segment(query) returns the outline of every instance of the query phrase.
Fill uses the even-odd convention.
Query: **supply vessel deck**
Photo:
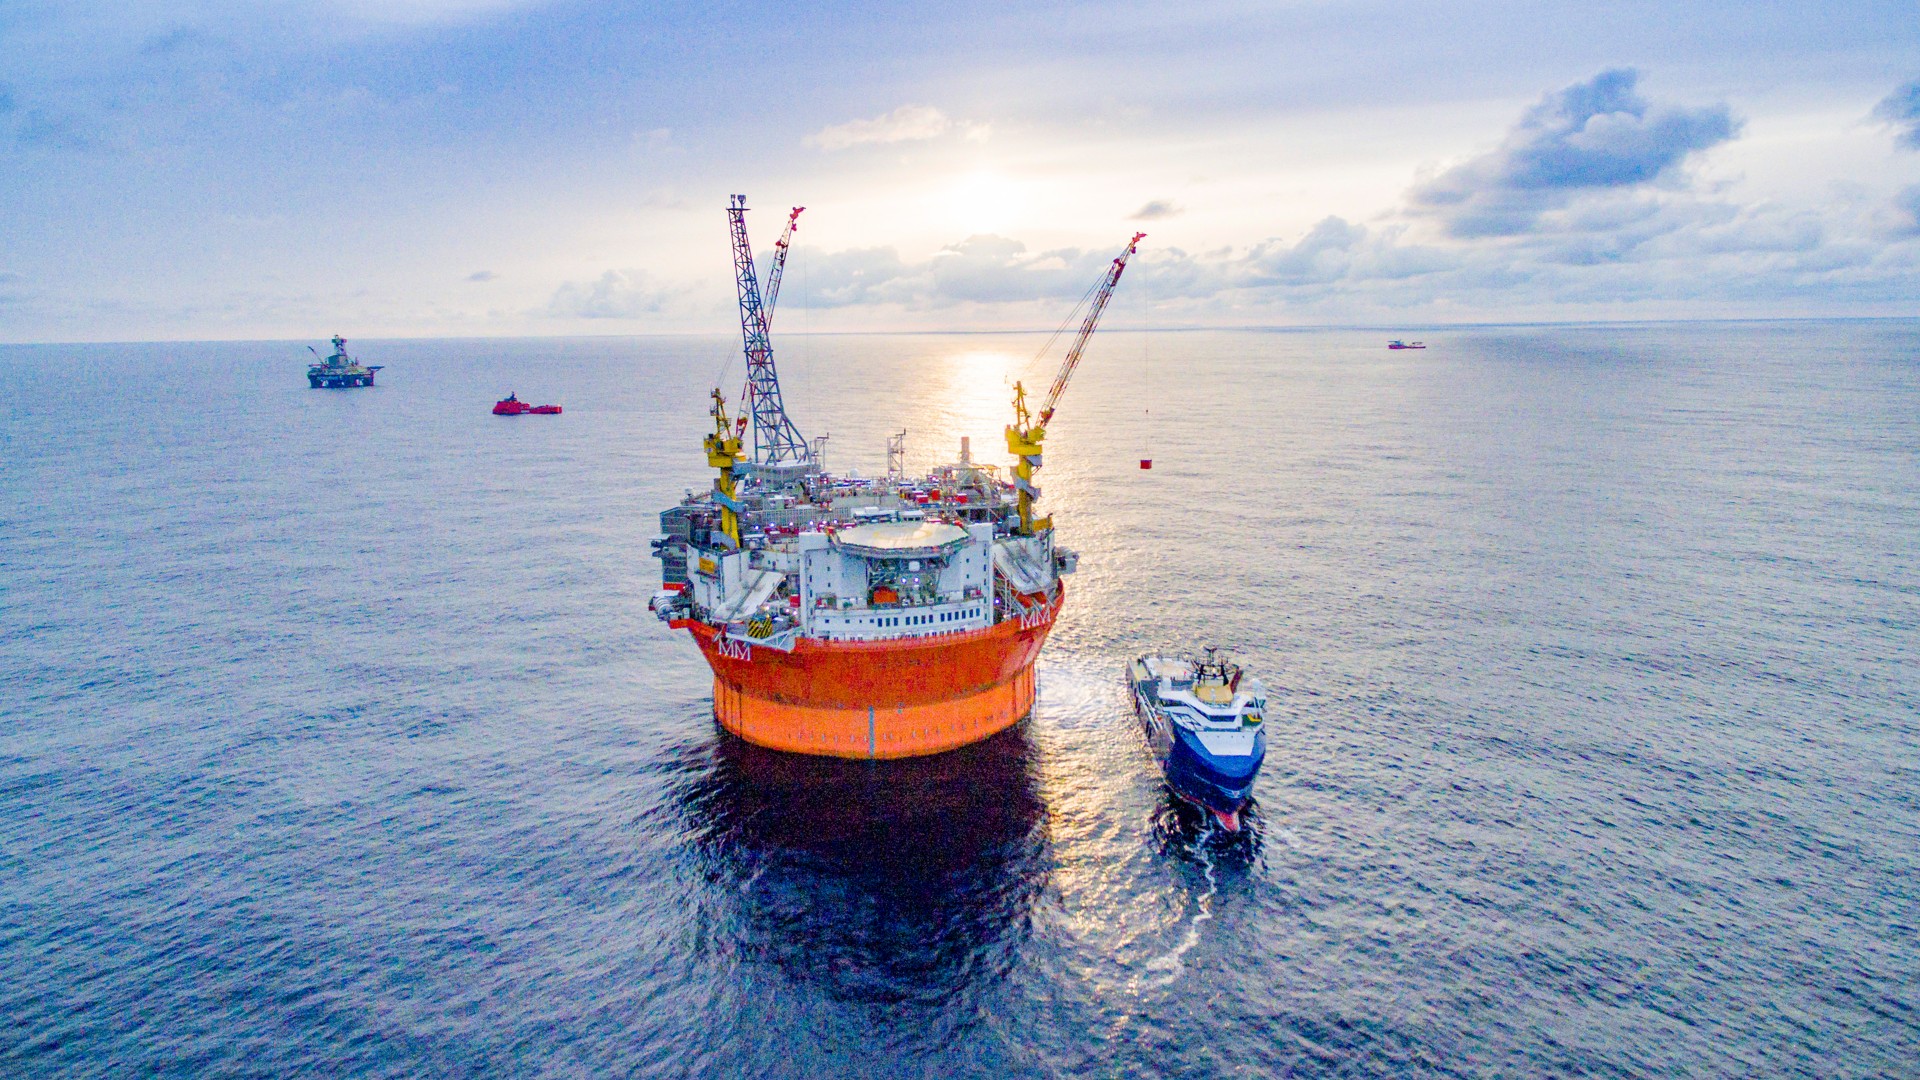
[[[808,443],[783,409],[768,331],[788,244],[800,210],[796,207],[774,252],[764,302],[744,224],[745,197],[735,196],[729,209],[748,374],[740,416],[733,418],[719,389],[711,393],[714,428],[704,439],[714,485],[662,513],[652,551],[662,562],[662,589],[652,600],[653,611],[673,628],[688,630],[713,671],[713,710],[721,726],[754,744],[797,753],[878,759],[933,754],[980,741],[1023,720],[1035,701],[1034,662],[1066,599],[1062,578],[1076,569],[1076,556],[1055,543],[1053,521],[1035,513],[1045,427],[1141,234],[1136,234],[1085,300],[1085,317],[1040,411],[1032,412],[1018,383],[1006,442],[1016,461],[1009,470],[974,462],[965,438],[956,461],[917,478],[905,475],[901,437],[890,443],[887,476],[868,480],[832,475],[822,467],[819,443]]]

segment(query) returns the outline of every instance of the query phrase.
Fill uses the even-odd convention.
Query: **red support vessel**
[[[516,394],[510,393],[509,397],[496,402],[492,410],[493,415],[502,416],[533,415],[558,415],[562,413],[562,407],[558,405],[546,405],[534,406],[519,400]]]
[[[773,295],[763,304],[744,224],[744,196],[729,206],[747,371],[744,414],[732,419],[720,390],[712,391],[714,430],[704,438],[715,485],[663,513],[653,550],[663,564],[663,586],[651,606],[672,628],[688,630],[713,672],[714,713],[721,726],[754,744],[796,753],[879,759],[935,754],[982,740],[1023,720],[1035,701],[1034,662],[1066,599],[1061,577],[1077,568],[1074,553],[1055,546],[1053,521],[1034,514],[1044,429],[1140,236],[1136,234],[1106,272],[1038,416],[1028,413],[1024,388],[1015,387],[1015,422],[1005,433],[1016,464],[1007,478],[997,466],[974,463],[965,439],[957,462],[912,479],[899,467],[902,435],[891,443],[889,475],[876,481],[834,477],[821,467],[819,443],[807,443],[782,406],[768,331]],[[776,248],[771,275],[778,280],[798,208]]]

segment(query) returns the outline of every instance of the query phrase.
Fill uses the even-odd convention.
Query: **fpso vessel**
[[[837,477],[822,469],[818,444],[805,441],[781,402],[768,331],[797,207],[774,250],[764,300],[746,233],[744,196],[734,196],[729,211],[748,375],[739,417],[730,419],[724,395],[712,391],[713,430],[704,441],[715,484],[662,513],[653,553],[663,561],[663,585],[651,607],[670,627],[688,630],[713,671],[713,708],[720,725],[751,743],[790,752],[858,758],[894,758],[939,753],[987,738],[1025,718],[1035,701],[1034,662],[1066,598],[1062,577],[1075,570],[1075,554],[1055,544],[1052,520],[1034,513],[1045,427],[1141,234],[1136,234],[1086,299],[1083,320],[1041,409],[1030,413],[1023,386],[1015,386],[1014,423],[1005,430],[1013,468],[974,463],[963,438],[958,461],[915,479],[903,475],[903,438],[892,440],[885,479]]]

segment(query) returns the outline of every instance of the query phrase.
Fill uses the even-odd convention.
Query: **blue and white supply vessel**
[[[1148,656],[1138,658],[1130,665],[1129,676],[1136,708],[1151,747],[1174,793],[1212,813],[1228,831],[1236,831],[1266,750],[1264,722],[1267,689],[1256,679],[1246,676],[1238,665],[1216,657],[1216,648],[1208,646],[1204,660]]]

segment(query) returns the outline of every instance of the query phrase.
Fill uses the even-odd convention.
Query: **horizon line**
[[[1836,316],[1758,316],[1611,320],[1603,319],[1540,320],[1405,324],[1344,323],[1121,327],[1101,328],[1102,336],[1125,333],[1281,333],[1326,331],[1385,332],[1407,334],[1440,331],[1558,327],[1625,327],[1662,325],[1920,321],[1920,315],[1844,315]],[[697,338],[733,335],[730,331],[658,330],[620,333],[507,334],[493,335],[409,335],[354,338],[369,341],[560,340],[673,337]],[[306,338],[184,338],[90,340],[0,341],[0,348],[24,348],[95,345],[295,343],[313,340]],[[1057,328],[996,329],[786,331],[780,337],[903,336],[1006,336],[1055,333]]]

